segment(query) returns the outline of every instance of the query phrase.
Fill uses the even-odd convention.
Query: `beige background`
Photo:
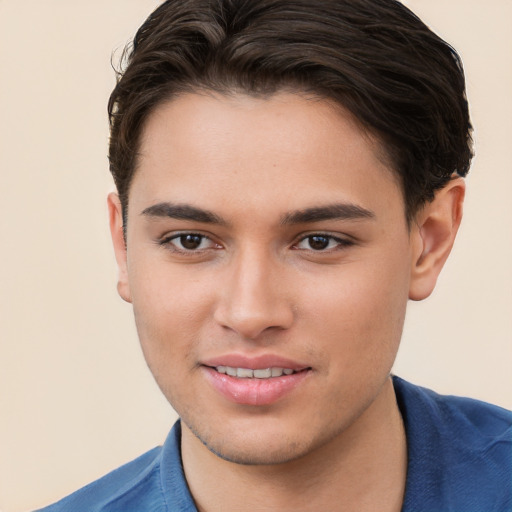
[[[15,512],[42,506],[68,493],[163,441],[175,416],[159,392],[144,364],[135,333],[130,309],[115,293],[116,272],[107,229],[105,195],[112,187],[107,168],[106,151],[107,139],[106,100],[115,80],[109,64],[111,50],[122,47],[149,12],[159,3],[154,0],[90,0],[84,3],[65,0],[0,0],[0,511]],[[406,378],[442,392],[469,395],[512,408],[512,180],[511,151],[512,129],[512,1],[503,0],[411,0],[406,3],[461,52],[465,63],[478,154],[470,177],[465,218],[458,243],[433,297],[423,303],[411,304],[402,348],[394,371]]]

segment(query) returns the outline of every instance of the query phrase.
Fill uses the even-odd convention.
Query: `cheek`
[[[352,373],[356,368],[365,372],[364,368],[375,370],[377,366],[387,367],[392,365],[401,337],[408,295],[408,276],[405,264],[390,258],[386,264],[370,265],[363,262],[355,262],[342,269],[330,278],[324,280],[324,286],[311,287],[312,293],[306,307],[306,315],[314,324],[316,333],[329,343],[328,349],[332,355],[331,364],[338,364],[344,372]]]
[[[154,267],[145,274],[134,275],[131,285],[135,320],[142,348],[147,362],[157,379],[170,364],[175,368],[190,369],[195,363],[195,348],[201,340],[201,331],[211,315],[212,301],[206,292],[210,286],[191,272],[173,272],[173,267],[169,266],[163,272],[159,272]],[[146,274],[146,279],[138,278]]]

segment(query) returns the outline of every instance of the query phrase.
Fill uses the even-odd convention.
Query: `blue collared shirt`
[[[512,512],[512,413],[501,408],[471,399],[439,395],[429,390],[411,384],[397,377],[393,377],[397,401],[404,420],[408,449],[408,466],[405,497],[402,512]],[[156,448],[40,512],[190,512],[196,509],[184,475],[180,451],[181,427],[179,420],[169,434],[163,446]]]

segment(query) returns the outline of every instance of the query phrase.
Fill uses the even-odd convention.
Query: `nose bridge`
[[[283,272],[277,257],[271,254],[271,251],[265,248],[248,246],[239,250],[230,263],[228,274],[221,300],[217,307],[216,318],[221,325],[236,332],[242,337],[248,339],[254,339],[269,328],[280,329],[288,328],[293,320],[293,309],[287,298]]]

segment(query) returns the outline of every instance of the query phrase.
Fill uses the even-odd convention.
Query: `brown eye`
[[[220,246],[214,243],[208,236],[197,233],[182,233],[167,237],[160,241],[160,245],[164,246],[177,252],[188,253],[194,253],[210,249],[220,248]]]
[[[295,249],[312,251],[317,252],[329,252],[346,248],[354,244],[352,241],[326,234],[319,233],[317,234],[313,234],[303,237],[294,247]]]
[[[194,234],[186,234],[188,235],[183,235],[179,237],[180,245],[185,249],[190,250],[194,250],[200,247],[202,242],[205,237],[200,235]]]
[[[330,238],[331,237],[314,235],[307,238],[308,242],[310,248],[314,250],[322,250],[326,249],[329,246]]]

